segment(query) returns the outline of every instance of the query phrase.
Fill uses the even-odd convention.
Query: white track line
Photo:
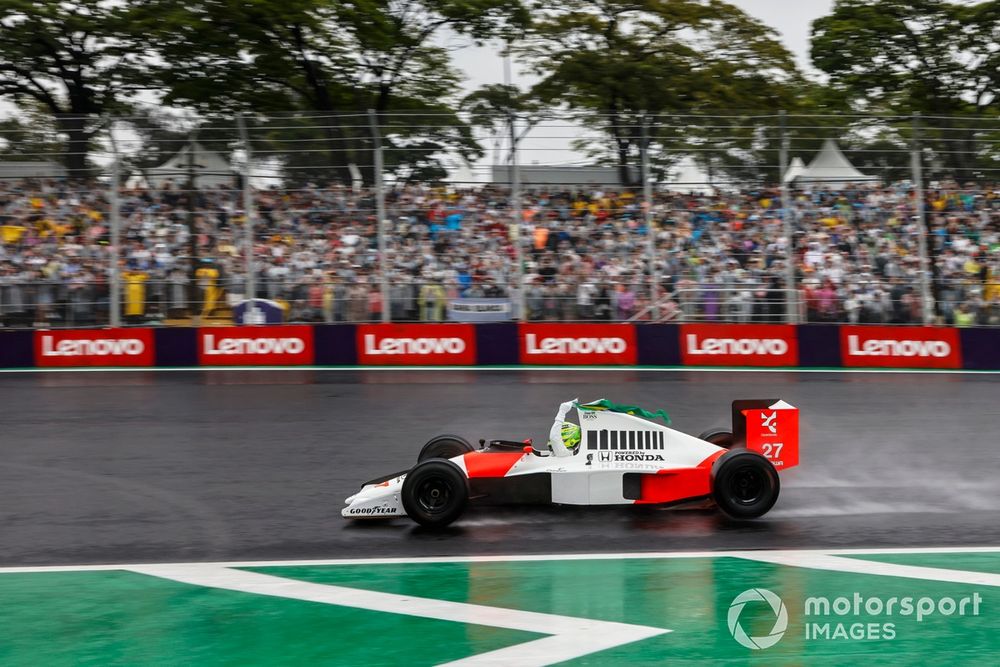
[[[611,622],[418,597],[414,597],[296,580],[211,565],[180,564],[130,567],[129,571],[197,586],[229,590],[411,616],[545,634],[550,636],[462,659],[450,665],[549,665],[670,632],[668,629]]]
[[[271,560],[261,561],[220,561],[189,564],[230,568],[253,567],[426,564],[447,563],[534,562],[541,561],[666,559],[683,558],[719,558],[728,557],[754,559],[758,556],[775,553],[786,555],[885,555],[971,553],[1000,554],[1000,546],[945,546],[934,547],[862,548],[818,549],[698,551],[602,553],[453,556],[329,559]],[[53,565],[0,567],[0,574],[121,570],[152,566],[171,566],[179,563],[147,563],[137,564]]]
[[[934,581],[1000,587],[1000,574],[931,567],[915,566],[849,558],[836,555],[814,553],[773,551],[741,555],[742,559],[794,567],[859,574],[907,578]]]

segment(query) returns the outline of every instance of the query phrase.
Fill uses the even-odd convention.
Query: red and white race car
[[[529,441],[480,440],[479,450],[458,435],[439,435],[424,446],[413,469],[372,480],[347,499],[341,516],[353,519],[381,519],[407,516],[423,526],[446,526],[460,517],[469,504],[668,505],[710,500],[725,514],[736,519],[752,519],[764,515],[775,504],[780,490],[778,473],[799,464],[798,409],[778,399],[733,401],[733,429],[715,429],[694,437],[652,421],[654,415],[634,406],[617,406],[605,400],[584,404],[574,401],[563,403],[551,430],[548,449],[536,449]],[[568,412],[575,408],[579,416],[578,444],[567,449],[557,436]]]

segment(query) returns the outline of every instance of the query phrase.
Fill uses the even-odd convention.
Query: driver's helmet
[[[561,429],[561,437],[564,445],[569,449],[574,449],[581,441],[581,429],[577,424],[570,422],[563,422]]]

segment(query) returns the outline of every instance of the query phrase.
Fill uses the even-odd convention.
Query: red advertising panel
[[[634,326],[629,324],[615,324],[523,323],[519,325],[520,357],[521,364],[546,365],[634,365],[637,359],[637,347]]]
[[[387,324],[357,325],[356,334],[358,363],[362,365],[474,365],[476,361],[476,336],[474,324]]]
[[[959,332],[953,328],[865,326],[840,326],[841,356],[844,367],[930,368],[953,369],[961,368],[961,354]]]
[[[796,329],[793,325],[769,324],[748,324],[742,325],[720,324],[682,324],[680,330],[681,360],[684,365],[697,366],[740,366],[781,367],[798,365],[799,359]]]
[[[153,366],[155,357],[153,330],[145,328],[34,331],[35,365],[41,367],[138,367]]]
[[[198,364],[205,366],[257,366],[280,365],[310,365],[314,363],[313,328],[306,325],[277,325],[271,326],[236,327],[207,327],[198,329]]]

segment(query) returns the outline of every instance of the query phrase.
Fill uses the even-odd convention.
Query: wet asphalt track
[[[0,403],[3,407],[0,467],[0,565],[107,563],[127,562],[754,548],[1000,545],[1000,375],[970,375],[493,371],[358,371],[214,372],[0,375]],[[696,434],[709,426],[726,424],[732,398],[781,397],[802,408],[802,467],[784,474],[782,495],[773,512],[757,522],[732,523],[710,512],[627,508],[525,508],[474,511],[445,533],[426,532],[406,520],[352,524],[339,518],[342,500],[367,479],[411,466],[422,443],[437,432],[543,441],[558,403],[578,396],[584,400],[602,397],[670,411],[676,427]]]

